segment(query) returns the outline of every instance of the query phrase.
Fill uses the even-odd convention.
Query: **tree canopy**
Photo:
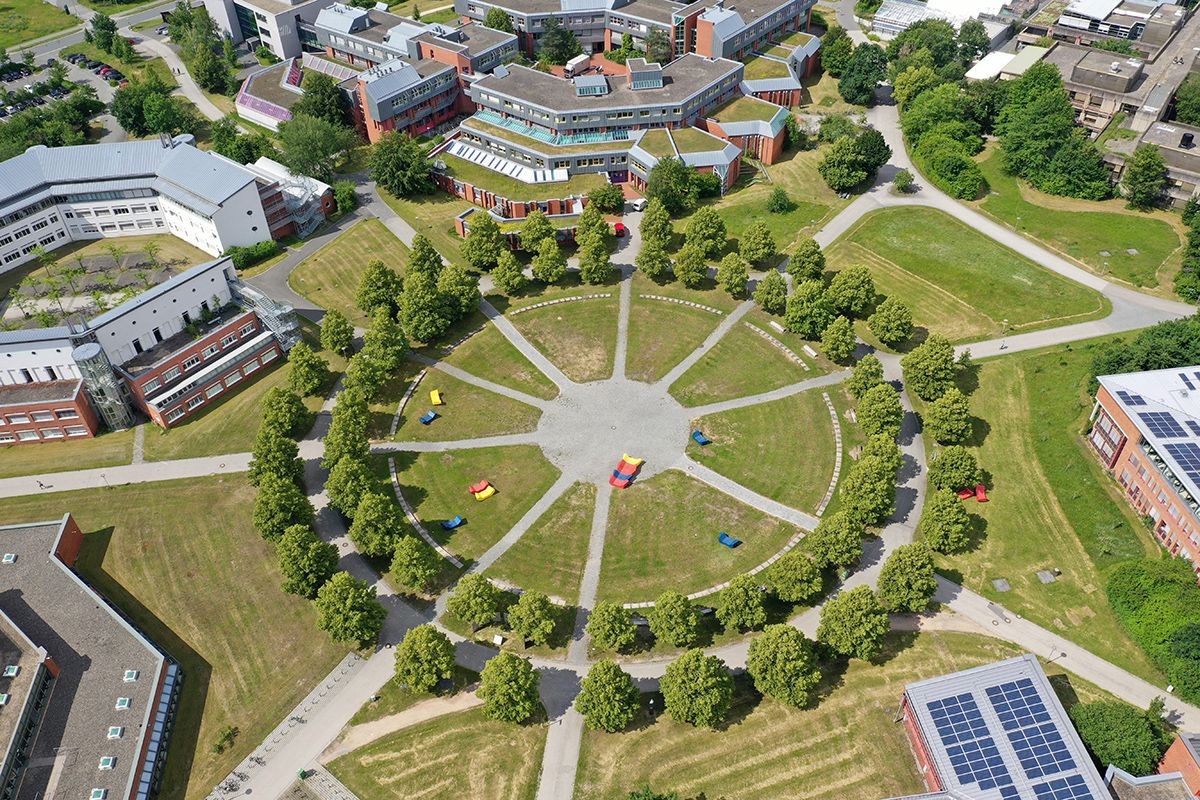
[[[692,649],[668,665],[660,682],[660,686],[667,712],[677,721],[703,727],[714,727],[726,717],[732,701],[734,686],[732,677],[724,662],[714,656],[706,656],[702,650]]]

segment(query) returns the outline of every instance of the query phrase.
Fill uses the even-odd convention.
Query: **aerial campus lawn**
[[[785,353],[748,327],[745,321],[740,320],[721,339],[718,343],[672,384],[669,391],[682,405],[690,407],[766,392],[823,374],[816,368],[807,370],[787,357]],[[799,352],[795,354],[802,359],[807,358]]]
[[[442,191],[433,191],[429,194],[413,198],[398,198],[379,187],[379,193],[389,207],[412,226],[419,233],[426,236],[441,255],[448,261],[467,266],[461,254],[462,239],[455,230],[454,218],[463,211],[477,207],[466,201]]]
[[[839,386],[824,390],[810,390],[779,400],[702,417],[694,425],[713,441],[703,448],[689,441],[688,454],[695,460],[759,493],[791,507],[814,513],[827,491],[834,472],[837,450],[831,417],[823,396],[826,391],[835,402],[835,409],[849,407],[851,398]],[[848,464],[848,452],[843,452],[843,464]],[[842,424],[843,430],[853,426]]]
[[[547,731],[546,724],[515,725],[486,719],[481,710],[475,709],[438,718],[397,732],[331,762],[328,766],[331,772],[359,797],[375,800],[460,800],[464,798],[487,798],[491,800],[532,800],[536,792]]]
[[[401,491],[434,537],[464,559],[476,559],[507,533],[557,479],[559,471],[544,458],[539,448],[531,445],[522,445],[436,453],[391,453],[396,462]],[[475,501],[467,488],[481,479],[488,479],[497,489],[497,494],[485,501]],[[437,522],[463,515],[468,522],[454,531],[444,531]],[[382,474],[386,474],[386,457],[378,456],[384,465]]]
[[[134,429],[104,433],[88,440],[6,445],[0,449],[0,478],[107,467],[130,463],[132,458]]]
[[[547,400],[552,399],[558,395],[558,388],[542,373],[491,323],[487,323],[484,328],[456,347],[447,355],[440,359],[446,363],[464,370],[475,376]]]
[[[1180,230],[1182,226],[1178,216],[1164,212],[1142,213],[1128,211],[1120,199],[1098,202],[1056,197],[1044,194],[1002,171],[1000,153],[995,152],[979,164],[992,190],[977,204],[980,209],[1021,232],[1078,261],[1094,272],[1144,288],[1162,288],[1169,297],[1172,274],[1178,269],[1181,251]]]
[[[508,582],[528,591],[539,591],[569,604],[576,603],[587,555],[596,494],[595,484],[579,482],[571,486],[498,561],[486,571],[487,575]]]
[[[953,341],[960,342],[1093,319],[1107,314],[1111,306],[1100,294],[1045,269],[985,237],[940,211],[915,206],[881,210],[868,215],[828,250],[829,264],[834,270],[862,262],[870,267],[880,293],[897,296],[911,307],[916,325],[944,334]]]
[[[614,291],[611,297],[582,300],[535,309],[519,314],[508,314],[509,320],[526,339],[541,352],[571,380],[580,383],[607,379],[612,376],[617,335],[618,301]]]
[[[643,298],[642,293],[671,297],[681,297],[680,289],[674,284],[659,286],[635,272],[633,291],[630,307],[626,374],[631,379],[648,382],[658,381],[705,341],[725,317],[710,312],[658,299]],[[734,304],[729,295],[719,290],[704,292],[683,289],[685,299],[712,307],[725,308],[727,314]]]
[[[1087,392],[1088,373],[1096,345],[1095,341],[1009,356],[984,362],[977,373],[980,387],[972,396],[972,412],[983,421],[976,424],[979,463],[987,472],[990,500],[986,505],[968,501],[969,511],[978,518],[973,544],[968,552],[939,559],[943,569],[971,588],[1040,625],[1057,632],[1131,672],[1162,686],[1163,678],[1121,628],[1105,597],[1106,572],[1122,560],[1143,556],[1156,557],[1162,552],[1138,518],[1128,509],[1115,482],[1101,468],[1081,436],[1093,403]],[[1036,571],[1060,569],[1062,573],[1052,584],[1041,583]],[[991,581],[1002,578],[1011,583],[1011,592],[997,592]]]
[[[79,19],[67,13],[57,6],[38,0],[12,0],[0,4],[0,48],[10,48],[12,61],[18,60],[20,56],[15,46],[81,24]]]
[[[440,687],[432,693],[417,692],[400,683],[394,678],[387,681],[382,688],[357,711],[348,724],[348,728],[370,722],[402,712],[414,705],[436,698],[452,696],[479,680],[479,674],[465,667],[454,665],[452,679],[453,687],[442,691]]]
[[[401,441],[447,441],[497,435],[529,432],[535,430],[542,412],[534,407],[465,382],[437,369],[429,369],[401,415],[395,439]],[[382,405],[383,415],[373,414],[372,436],[386,437],[399,401],[412,379],[399,378],[388,383],[373,406]],[[436,411],[440,416],[427,426],[418,418],[430,410]],[[434,390],[441,392],[442,406],[432,406],[429,393]],[[416,367],[410,367],[409,372],[417,372]]]
[[[853,659],[845,670],[825,676],[816,705],[799,710],[750,692],[744,677],[737,679],[738,692],[727,722],[714,731],[672,721],[666,713],[651,718],[643,711],[626,733],[584,732],[575,791],[575,800],[624,800],[630,791],[649,783],[655,790],[678,792],[680,797],[737,798],[741,800],[773,800],[784,797],[802,797],[813,800],[866,800],[920,793],[925,790],[904,731],[895,719],[905,684],[1017,655],[1020,650],[1000,640],[971,634],[933,631],[890,634],[879,665]],[[1063,704],[1112,698],[1094,687],[1064,673],[1056,663],[1043,664]]]
[[[77,567],[85,579],[119,608],[181,664],[185,678],[161,795],[168,800],[202,798],[347,654],[316,627],[316,614],[307,600],[283,593],[272,548],[257,535],[250,517],[255,490],[240,476],[195,479],[6,499],[0,508],[0,525],[59,517],[69,510],[86,534]],[[220,756],[210,752],[219,731],[230,724],[240,731],[232,747]]]
[[[636,481],[627,489],[614,493],[611,504],[597,599],[624,602],[652,601],[664,591],[671,588],[689,594],[723,582],[758,565],[783,548],[801,529],[742,503],[680,471],[670,469],[651,478]],[[716,537],[723,530],[744,542],[734,550],[722,546]]]
[[[379,260],[402,274],[408,262],[409,249],[378,219],[367,219],[357,223],[324,247],[300,263],[289,277],[288,282],[292,289],[322,308],[341,312],[356,326],[364,328],[370,319],[354,302],[361,276],[370,261]]]

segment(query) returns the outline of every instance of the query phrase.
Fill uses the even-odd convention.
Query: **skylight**
[[[126,697],[118,697],[115,707],[116,710],[124,710],[130,708],[130,698]]]
[[[124,671],[123,681],[127,683],[137,681],[139,674],[140,673],[136,670],[129,669]]]
[[[108,728],[107,739],[118,739],[122,737],[123,733],[123,726],[111,726]]]

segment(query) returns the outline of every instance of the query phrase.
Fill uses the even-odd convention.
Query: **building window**
[[[260,364],[257,360],[252,360],[245,365],[243,369],[244,373],[248,375],[255,371],[259,368]]]
[[[87,430],[82,426],[67,426],[65,430],[67,437],[87,436]]]
[[[237,342],[237,334],[230,334],[222,338],[221,345],[227,347]]]
[[[254,333],[256,329],[254,323],[250,323],[240,328],[239,334],[243,337],[249,336]]]
[[[9,432],[0,433],[0,443],[10,443],[15,441],[15,435]]]
[[[183,361],[182,366],[184,370],[189,370],[197,366],[201,363],[201,358],[197,355],[193,355]]]
[[[27,414],[9,414],[7,417],[9,423],[12,424],[28,423],[30,420]]]
[[[224,389],[223,385],[218,382],[209,387],[206,391],[206,396],[210,399],[215,397],[221,393]]]
[[[17,437],[22,441],[28,441],[37,440],[39,437],[37,432],[33,430],[25,430],[23,431],[17,431]]]
[[[197,395],[186,401],[186,406],[188,410],[192,410],[204,403],[204,395]]]
[[[34,422],[42,422],[53,421],[54,417],[53,413],[49,411],[34,411],[32,414],[32,418]]]
[[[75,409],[58,409],[55,413],[57,419],[61,420],[68,419],[76,419],[79,415]]]
[[[227,376],[225,380],[225,384],[227,388],[232,386],[241,380],[242,376],[240,372],[236,371]]]
[[[172,367],[161,375],[164,382],[169,382],[179,377],[180,373],[180,369],[176,367]]]
[[[220,347],[216,343],[205,348],[202,352],[202,356],[206,359],[210,358],[218,353],[219,353]]]
[[[271,350],[264,354],[261,358],[261,362],[264,364],[268,363],[276,358],[278,354],[275,350]]]
[[[184,415],[184,410],[178,407],[167,413],[166,418],[168,423],[176,421]]]
[[[159,388],[161,385],[161,381],[157,378],[152,378],[143,385],[143,393],[148,394]]]
[[[46,428],[41,431],[43,438],[48,439],[52,439],[63,438],[64,436],[62,429],[58,428]]]

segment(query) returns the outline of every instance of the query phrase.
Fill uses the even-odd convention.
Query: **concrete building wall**
[[[71,357],[73,343],[66,337],[50,341],[9,345],[0,344],[0,386],[80,378],[77,368]]]

